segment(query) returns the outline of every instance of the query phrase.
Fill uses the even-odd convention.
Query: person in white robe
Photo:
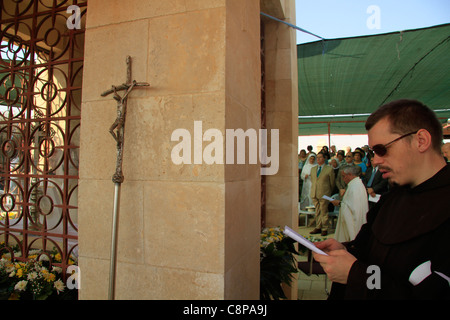
[[[301,210],[305,210],[307,206],[313,206],[313,202],[310,196],[311,184],[311,177],[310,179],[311,169],[315,166],[317,166],[316,155],[312,152],[308,157],[303,168],[301,172],[301,179],[303,180],[303,184],[302,189],[300,200],[300,208]]]
[[[335,232],[335,239],[339,242],[346,242],[354,240],[356,236],[359,232],[363,224],[366,224],[366,216],[369,209],[366,190],[363,183],[359,177],[360,171],[360,166],[345,166],[341,171],[342,176],[347,185],[347,189],[342,199],[343,200],[336,200],[332,201],[333,205],[340,206],[338,219]]]

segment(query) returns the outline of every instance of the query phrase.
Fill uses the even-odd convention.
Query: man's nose
[[[381,157],[376,154],[374,154],[374,157],[372,159],[372,166],[375,167],[379,165],[383,162],[383,157]]]

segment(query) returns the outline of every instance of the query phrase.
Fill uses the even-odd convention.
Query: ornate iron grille
[[[52,265],[59,266],[65,272],[73,257],[78,255],[77,200],[80,116],[84,42],[84,22],[88,2],[73,0],[0,0],[1,45],[0,76],[0,255],[10,253],[14,259],[25,261],[33,249],[42,250],[48,257]]]

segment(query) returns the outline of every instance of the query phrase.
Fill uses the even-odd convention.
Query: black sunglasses
[[[380,144],[378,144],[372,147],[371,150],[377,155],[381,157],[385,156],[387,153],[387,147],[396,142],[408,136],[415,134],[416,134],[420,131],[416,131],[404,135],[384,145]]]

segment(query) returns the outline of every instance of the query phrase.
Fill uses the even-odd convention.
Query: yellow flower
[[[56,278],[54,274],[50,273],[46,270],[48,272],[42,272],[45,280],[50,283],[51,282],[55,280]]]
[[[21,268],[17,270],[16,274],[18,278],[21,278],[23,275],[23,268],[22,270]]]

